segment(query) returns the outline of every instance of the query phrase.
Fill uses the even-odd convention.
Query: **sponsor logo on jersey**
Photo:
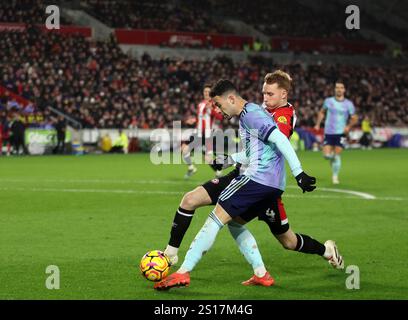
[[[212,182],[214,184],[218,184],[219,183],[219,179],[213,179]]]
[[[282,123],[287,124],[287,118],[284,116],[279,116],[277,120],[278,122]]]

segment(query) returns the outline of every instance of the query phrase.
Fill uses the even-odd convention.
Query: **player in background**
[[[185,122],[189,125],[196,124],[196,134],[191,136],[188,141],[182,141],[181,150],[184,162],[188,165],[188,170],[184,178],[188,178],[198,171],[192,162],[191,155],[190,153],[194,147],[201,145],[204,149],[206,163],[211,163],[213,154],[213,139],[212,135],[214,126],[214,119],[223,120],[222,114],[216,111],[210,100],[210,95],[211,85],[206,84],[203,89],[203,96],[204,98],[198,105],[196,118],[189,119]],[[218,178],[222,174],[220,171],[216,171],[216,175]]]
[[[221,193],[240,172],[239,167],[219,179],[213,179],[185,194],[175,215],[172,226],[170,239],[165,251],[174,265],[178,260],[178,250],[197,208],[216,204]],[[340,267],[338,261],[342,258],[334,254],[336,245],[329,239],[324,245],[304,234],[296,234],[290,229],[287,216],[280,197],[277,202],[270,201],[269,216],[262,212],[253,212],[244,218],[249,222],[256,217],[266,222],[274,235],[285,249],[320,255],[327,259],[335,268]],[[280,131],[290,138],[296,122],[295,112],[291,104],[287,101],[292,85],[292,80],[288,73],[278,70],[265,76],[262,90],[264,101],[263,105],[273,117]],[[228,227],[235,240],[245,238],[246,242],[238,244],[245,257],[249,249],[244,245],[253,243],[256,248],[256,241],[245,227],[231,222]],[[254,277],[242,284],[252,284],[267,285],[271,282],[266,281],[258,272],[256,264],[254,270]]]
[[[190,273],[202,257],[211,247],[219,231],[225,224],[233,223],[236,228],[247,222],[240,217],[253,212],[270,214],[270,203],[273,202],[279,205],[279,199],[285,188],[286,178],[284,163],[284,157],[287,160],[300,188],[304,191],[313,192],[316,179],[304,173],[296,154],[286,136],[280,132],[271,116],[260,106],[246,101],[239,95],[231,82],[227,80],[219,80],[211,92],[211,96],[226,117],[238,116],[240,121],[240,133],[244,146],[243,151],[235,155],[236,162],[243,162],[249,164],[244,174],[236,177],[221,194],[216,206],[192,243],[183,263],[179,270],[155,285],[154,288],[159,290],[182,286],[188,286],[190,282]],[[245,258],[253,265],[259,264],[259,270],[264,276],[255,275],[243,284],[260,284],[254,279],[263,278],[272,285],[274,281],[265,268],[255,241],[252,235],[253,242],[244,238],[238,239],[243,234],[238,232],[237,245],[245,243],[249,252],[244,253]],[[243,226],[243,231],[247,231]]]
[[[338,178],[341,167],[341,154],[344,147],[343,143],[346,136],[352,127],[358,123],[358,117],[355,113],[355,106],[349,99],[345,98],[345,85],[343,81],[337,80],[335,83],[335,95],[324,100],[323,107],[318,114],[315,130],[319,130],[321,122],[326,116],[324,130],[324,141],[323,152],[324,158],[330,161],[332,172],[332,184],[339,184],[339,178]]]

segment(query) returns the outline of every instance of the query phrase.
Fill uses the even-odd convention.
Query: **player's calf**
[[[317,254],[323,256],[325,251],[325,247],[323,244],[307,235],[294,233],[290,228],[288,231],[283,234],[276,236],[279,241],[285,249],[290,250],[296,251],[308,254]]]
[[[170,234],[170,239],[168,245],[164,251],[169,257],[171,265],[175,265],[178,261],[178,250],[186,232],[190,225],[196,209],[198,204],[194,196],[194,192],[189,192],[184,196],[182,201],[179,207],[176,211],[173,222]]]
[[[332,161],[334,158],[334,153],[328,153],[330,154],[325,154],[323,155],[324,159]]]

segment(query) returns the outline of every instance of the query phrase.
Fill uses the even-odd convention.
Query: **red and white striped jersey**
[[[198,137],[210,138],[213,130],[214,121],[215,119],[222,120],[223,118],[222,114],[216,111],[214,107],[208,101],[204,100],[198,105],[197,116],[197,133]]]

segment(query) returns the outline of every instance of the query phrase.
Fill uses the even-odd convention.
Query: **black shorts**
[[[239,176],[239,168],[236,168],[230,172],[226,175],[222,177],[210,180],[203,184],[202,187],[206,190],[210,197],[212,202],[211,204],[214,205],[218,202],[218,199],[222,191],[230,184],[232,180]]]
[[[264,221],[268,226],[274,235],[279,235],[284,233],[289,230],[289,225],[288,220],[284,206],[280,196],[274,198],[266,199],[263,204],[259,204],[255,207],[251,208],[245,213],[240,216],[244,221],[249,222],[255,218],[258,218],[258,220]]]
[[[336,146],[340,147],[344,149],[344,143],[346,140],[346,138],[344,134],[326,134],[324,137],[324,145]]]
[[[249,222],[255,218],[265,222],[268,226],[273,234],[277,235],[285,233],[289,228],[288,220],[281,197],[277,197],[264,200],[262,204],[252,207],[245,213],[239,216],[245,221]],[[238,167],[226,175],[218,179],[214,179],[206,182],[201,186],[206,190],[210,197],[213,205],[217,204],[219,196],[222,192],[231,182],[233,180],[240,175],[240,165]]]

